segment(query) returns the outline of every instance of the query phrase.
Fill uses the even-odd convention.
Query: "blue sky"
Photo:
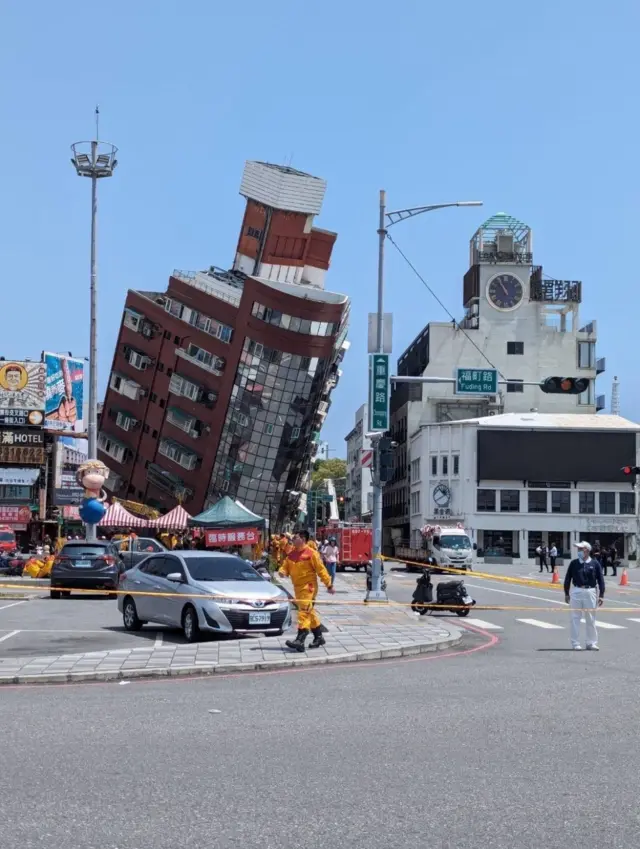
[[[553,277],[583,280],[582,321],[599,320],[598,354],[608,360],[597,390],[609,396],[614,373],[622,380],[622,414],[640,420],[636,309],[639,176],[637,161],[639,63],[636,56],[640,6],[633,0],[605,4],[575,0],[482,4],[465,0],[450,3],[325,0],[321,5],[284,0],[235,4],[200,0],[119,0],[97,5],[4,0],[0,14],[0,108],[4,119],[0,143],[0,249],[4,302],[1,353],[6,357],[37,356],[43,348],[85,355],[88,345],[89,184],[76,177],[69,162],[69,143],[93,136],[93,106],[101,104],[101,135],[120,147],[117,175],[99,191],[100,387],[106,380],[127,288],[163,289],[172,269],[231,265],[244,203],[237,190],[246,158],[285,162],[328,179],[328,192],[319,225],[339,233],[327,287],[353,297],[351,347],[323,436],[340,455],[355,411],[366,395],[366,318],[375,307],[377,196],[386,187],[391,208],[462,199],[483,199],[485,209],[436,212],[398,226],[393,235],[454,314],[462,317],[462,277],[468,266],[468,239],[484,218],[503,210],[528,223],[534,230],[535,259]],[[397,356],[427,321],[446,318],[439,306],[391,248],[388,252],[386,308],[395,313],[394,349]]]

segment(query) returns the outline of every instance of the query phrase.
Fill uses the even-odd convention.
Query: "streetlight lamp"
[[[379,204],[379,227],[377,231],[379,238],[377,307],[376,324],[376,352],[384,354],[383,333],[384,279],[384,248],[388,227],[420,214],[449,207],[475,207],[482,206],[482,201],[462,201],[429,205],[386,212],[386,192],[381,189]],[[382,482],[380,478],[380,469],[378,443],[382,433],[372,434],[372,445],[374,452],[374,469],[372,491],[372,565],[371,588],[366,599],[386,601],[386,594],[382,589]]]
[[[97,459],[97,274],[96,251],[97,197],[97,180],[112,176],[117,163],[116,157],[117,149],[113,144],[96,140],[76,143],[71,146],[72,154],[71,161],[78,176],[91,178],[92,187],[90,284],[90,358],[88,421],[88,459]],[[86,539],[93,542],[96,538],[96,525],[86,524]]]

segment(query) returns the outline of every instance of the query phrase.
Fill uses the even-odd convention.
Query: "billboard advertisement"
[[[83,431],[84,361],[57,354],[44,352],[44,366],[46,370],[45,389],[44,424],[45,428],[67,433],[79,433]]]
[[[43,423],[45,404],[45,367],[42,363],[26,361],[0,361],[0,425],[11,426],[34,426],[41,427]]]

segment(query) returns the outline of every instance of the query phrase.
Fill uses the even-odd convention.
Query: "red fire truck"
[[[347,567],[354,568],[357,572],[366,567],[372,556],[372,525],[363,523],[349,523],[335,520],[330,522],[325,526],[318,529],[317,537],[319,541],[325,541],[332,537],[336,539],[340,557],[337,570],[342,571]]]

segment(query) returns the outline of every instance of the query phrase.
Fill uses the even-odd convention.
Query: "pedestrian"
[[[577,552],[577,558],[571,561],[566,573],[564,582],[565,602],[571,606],[571,644],[573,650],[580,650],[580,625],[583,614],[586,621],[586,650],[599,651],[597,639],[596,618],[596,609],[603,604],[605,586],[602,568],[599,562],[591,557],[591,546],[588,542],[582,541],[576,544]]]
[[[535,550],[539,558],[540,574],[545,570],[550,571],[547,558],[548,554],[548,550],[546,545],[543,543]]]
[[[555,542],[551,542],[551,547],[549,551],[550,563],[552,572],[555,572],[556,568],[556,560],[558,555],[558,551]]]
[[[325,644],[320,618],[314,606],[314,600],[318,590],[318,577],[325,585],[329,593],[334,595],[335,591],[331,584],[331,579],[317,551],[313,550],[308,544],[309,536],[307,530],[300,530],[294,535],[292,543],[293,547],[279,569],[280,577],[290,577],[293,584],[296,604],[298,611],[298,629],[296,638],[285,643],[288,648],[300,652],[305,652],[305,642],[311,629],[315,638],[309,648],[318,648]]]
[[[612,568],[612,575],[617,577],[617,569],[619,560],[617,551],[615,543],[610,546],[608,554],[608,560]]]
[[[339,550],[336,539],[332,537],[322,549],[322,557],[331,578],[331,586],[335,585],[334,584],[339,556]]]

